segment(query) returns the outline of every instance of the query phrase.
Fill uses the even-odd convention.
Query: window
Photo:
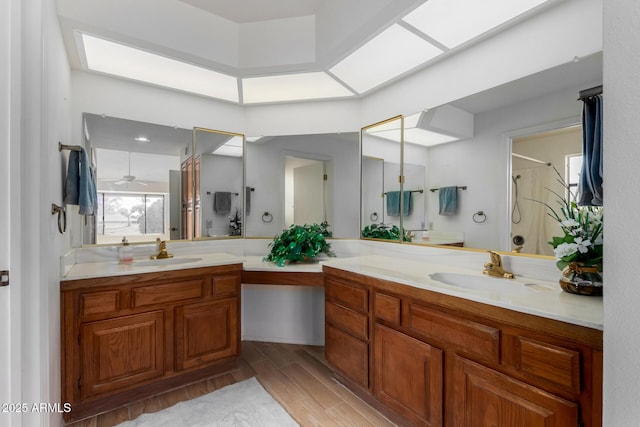
[[[578,187],[583,160],[582,154],[576,154],[572,155],[566,155],[566,175],[565,179],[569,187],[569,191],[575,195]]]
[[[115,235],[122,236],[156,234],[163,234],[165,229],[165,195],[161,194],[117,193],[110,193],[98,192],[97,236],[111,236]]]

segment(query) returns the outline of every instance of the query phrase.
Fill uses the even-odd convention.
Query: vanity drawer
[[[237,275],[225,275],[223,276],[217,276],[213,278],[213,289],[212,294],[215,296],[236,294],[238,290],[238,286],[239,282]]]
[[[194,298],[198,298],[203,296],[204,280],[200,279],[193,280],[140,287],[132,288],[132,307],[134,308],[147,306],[156,304],[186,300]]]
[[[415,332],[438,341],[454,346],[457,352],[484,361],[496,364],[500,364],[500,339],[501,335],[499,329],[469,320],[456,317],[434,311],[426,307],[416,304],[410,304],[408,316],[408,326]]]
[[[580,352],[523,337],[518,337],[516,347],[516,367],[523,374],[528,377],[533,377],[558,386],[572,392],[579,393],[581,388],[580,377]]]
[[[401,300],[396,297],[376,292],[374,298],[374,314],[376,318],[398,325],[401,323]]]
[[[331,279],[327,279],[325,286],[325,292],[327,298],[345,307],[367,314],[369,310],[368,307],[368,290]]]
[[[120,310],[120,290],[108,290],[110,291],[89,292],[81,294],[80,301],[81,305],[80,312],[82,317],[84,317],[101,314],[116,313]]]
[[[368,316],[356,312],[337,305],[330,302],[326,302],[325,307],[325,313],[326,321],[342,330],[350,333],[356,337],[364,340],[368,340]]]

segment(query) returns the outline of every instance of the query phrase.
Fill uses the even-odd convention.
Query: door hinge
[[[83,379],[79,378],[77,383],[77,387],[78,391],[81,391],[81,388],[82,380]]]
[[[4,270],[0,271],[0,287],[7,286],[9,285],[9,270]]]

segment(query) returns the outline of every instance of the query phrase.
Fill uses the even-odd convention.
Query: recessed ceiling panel
[[[449,48],[453,48],[485,33],[526,12],[548,1],[548,0],[429,0],[403,18],[403,20]]]
[[[409,31],[397,24],[395,24],[371,40],[329,70],[340,79],[359,93],[363,93],[405,73],[439,55],[443,51],[424,39]]]
[[[316,99],[351,96],[354,94],[324,72],[309,73],[282,75],[251,78],[243,79],[242,83],[243,91],[243,100],[245,104],[250,103],[276,102],[278,101],[297,100]]]
[[[237,78],[179,61],[84,34],[82,34],[87,67],[91,70],[140,81],[234,102],[238,102]]]

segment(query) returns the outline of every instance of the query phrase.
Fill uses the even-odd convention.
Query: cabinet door
[[[154,378],[162,376],[164,372],[164,311],[159,311],[146,313],[106,320],[87,323],[81,325],[81,394],[83,398],[124,388]]]
[[[454,383],[454,408],[453,412],[454,426],[459,427],[486,427],[499,426],[522,427],[565,427],[578,425],[578,404],[568,401],[471,361],[458,357],[455,362]]]
[[[238,301],[237,297],[227,299],[188,305],[176,308],[175,319],[176,365],[177,370],[192,368],[222,359],[238,355],[239,344]]]
[[[442,426],[443,398],[443,354],[441,350],[394,330],[377,324],[374,331],[374,393],[379,400],[401,415],[409,419],[414,425],[423,426]]]
[[[369,388],[369,349],[367,343],[327,324],[325,327],[325,353],[327,361],[344,375],[361,386]]]

